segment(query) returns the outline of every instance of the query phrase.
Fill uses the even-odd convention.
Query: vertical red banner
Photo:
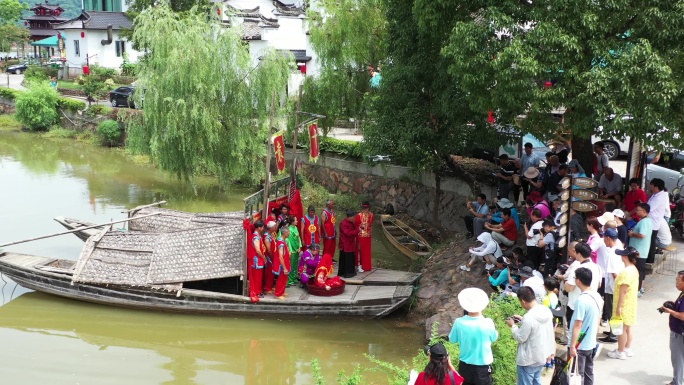
[[[310,150],[310,160],[316,162],[320,154],[319,143],[318,133],[318,129],[317,124],[314,123],[309,126]]]
[[[283,132],[279,132],[273,136],[273,140],[274,152],[276,160],[277,169],[279,174],[284,172],[285,168],[285,162],[284,145]]]

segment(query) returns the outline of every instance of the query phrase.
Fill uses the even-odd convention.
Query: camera
[[[669,310],[674,310],[675,308],[675,303],[672,301],[667,301],[662,304],[664,305],[656,310],[658,310],[660,314],[664,313],[664,308],[671,309]]]
[[[532,231],[534,235],[536,235],[540,234],[540,230],[538,229],[533,229]]]
[[[521,322],[522,321],[518,318],[514,317],[510,316],[512,317],[507,317],[506,320],[512,320],[517,324]]]
[[[569,267],[570,266],[566,264],[562,264],[558,266],[558,269],[561,274],[565,274],[567,270]]]

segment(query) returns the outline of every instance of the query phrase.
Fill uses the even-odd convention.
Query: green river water
[[[281,319],[276,315],[266,318],[192,316],[128,310],[73,301],[27,290],[3,276],[0,285],[0,382],[4,384],[51,385],[74,384],[312,384],[311,359],[318,358],[329,385],[335,383],[337,372],[343,369],[349,373],[355,366],[372,367],[364,357],[364,353],[395,363],[410,359],[422,345],[423,335],[420,329],[404,326],[400,315],[377,321],[314,319]],[[198,212],[242,210],[242,197],[251,194],[251,190],[237,187],[225,192],[206,180],[195,190],[147,165],[138,165],[117,151],[68,140],[45,139],[28,133],[0,132],[0,243],[63,231],[63,227],[51,219],[60,215],[100,223],[125,217],[122,210],[160,200],[168,200],[168,208]],[[76,260],[83,243],[72,234],[8,247],[5,250]],[[385,243],[376,227],[373,256],[389,268],[407,268],[409,261]],[[385,383],[384,375],[369,373],[368,383]]]

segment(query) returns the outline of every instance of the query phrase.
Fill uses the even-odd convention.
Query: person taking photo
[[[670,341],[671,360],[673,368],[673,380],[667,385],[679,385],[684,384],[684,270],[677,273],[675,286],[681,292],[675,302],[667,302],[658,310],[669,315]]]
[[[429,357],[429,361],[423,372],[420,373],[413,385],[459,385],[463,384],[463,379],[456,370],[451,362],[448,352],[443,344],[438,343],[429,347],[428,353]]]

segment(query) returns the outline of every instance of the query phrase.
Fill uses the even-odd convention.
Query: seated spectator
[[[488,270],[488,279],[490,284],[495,290],[500,289],[505,289],[509,282],[510,277],[509,272],[509,266],[510,262],[507,257],[502,256],[497,258],[495,267],[497,267],[493,273]]]
[[[574,159],[569,162],[568,167],[568,171],[572,176],[573,178],[580,177],[586,177],[586,173],[582,167],[576,159]]]
[[[518,236],[518,230],[515,222],[511,216],[511,208],[504,208],[502,211],[502,216],[503,220],[501,224],[493,224],[485,223],[485,228],[491,231],[492,238],[503,248],[512,246],[516,243]]]
[[[525,199],[528,199],[529,193],[537,191],[542,197],[545,192],[545,179],[546,173],[540,172],[538,168],[532,167],[528,167],[524,173],[523,172],[524,181],[529,184],[529,192]]]
[[[636,208],[639,203],[646,203],[648,200],[647,196],[645,192],[641,187],[641,181],[637,178],[633,178],[629,180],[629,189],[626,194],[624,200],[624,208],[626,215],[636,222],[640,219],[635,212]]]
[[[511,216],[515,222],[518,229],[520,228],[520,223],[519,214],[515,206],[510,200],[504,198],[497,201],[496,205],[501,209],[509,208],[511,211]],[[503,212],[499,211],[491,215],[491,220],[492,224],[500,224],[502,221],[502,213]]]
[[[664,249],[672,244],[672,237],[669,225],[662,216],[657,218],[659,219],[655,219],[660,223],[655,242],[655,246],[660,249]]]
[[[466,205],[471,215],[468,215],[463,218],[467,231],[468,231],[467,238],[474,236],[472,235],[479,236],[482,232],[487,215],[489,212],[489,207],[486,202],[486,194],[478,194],[476,201],[466,201]]]
[[[560,193],[559,182],[564,178],[565,178],[568,172],[568,168],[567,164],[561,164],[558,168],[558,170],[552,173],[549,177],[546,184],[546,195],[547,199],[552,200],[556,199]]]
[[[622,177],[614,172],[612,168],[608,167],[604,171],[603,175],[599,179],[598,189],[599,197],[605,199],[613,199],[615,202],[617,207],[621,207],[623,184]]]
[[[485,270],[488,270],[495,266],[496,259],[502,255],[502,251],[497,242],[493,240],[490,233],[483,232],[478,236],[477,240],[483,244],[479,247],[475,248],[469,248],[469,250],[471,257],[467,264],[460,267],[463,271],[470,271],[470,268],[481,258],[485,264]]]

